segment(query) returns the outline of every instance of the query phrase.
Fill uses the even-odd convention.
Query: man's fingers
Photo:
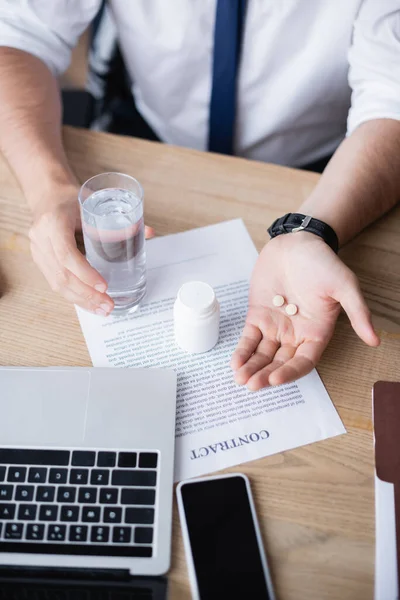
[[[278,369],[287,362],[295,355],[296,347],[288,345],[284,345],[278,349],[272,362],[254,374],[247,382],[247,387],[252,391],[257,391],[269,385],[270,374],[277,369]]]
[[[236,371],[243,365],[245,364],[255,351],[262,338],[262,334],[259,328],[253,325],[246,323],[240,339],[231,359],[231,368]]]
[[[69,288],[64,288],[59,294],[68,301],[86,310],[94,313],[100,316],[106,316],[110,313],[102,309],[99,306],[89,299],[84,300],[80,295],[73,291]]]
[[[361,291],[357,277],[354,275],[338,292],[334,297],[342,306],[348,316],[354,330],[361,339],[369,346],[379,346],[380,340],[373,327],[370,312]]]
[[[272,386],[280,385],[282,384],[291,382],[307,374],[314,368],[315,364],[306,357],[302,356],[295,356],[286,363],[282,365],[269,374],[268,380],[268,384]]]
[[[145,226],[145,239],[150,239],[154,237],[155,237],[156,234],[154,229],[153,228],[149,226]]]
[[[305,342],[299,346],[294,356],[285,363],[270,373],[268,380],[269,385],[273,386],[291,382],[304,376],[310,372],[315,367],[321,356],[326,346],[325,342],[311,342]]]
[[[53,290],[59,293],[68,300],[87,310],[94,312],[100,315],[105,316],[111,312],[114,305],[112,300],[107,295],[96,290],[92,287],[85,284],[80,280],[71,272],[57,262],[53,253],[49,251],[44,256],[34,244],[31,245],[32,256]]]
[[[49,259],[49,256],[44,257],[36,247],[32,244],[31,251],[34,261],[46,279],[50,286],[54,290],[55,286],[53,282],[54,274],[57,270],[58,266],[54,261],[54,259]],[[67,288],[63,290],[61,295],[66,299],[76,304],[81,300],[77,294],[72,292]],[[87,309],[95,312],[97,306],[93,304],[89,304]]]
[[[279,347],[279,343],[276,341],[263,339],[259,344],[255,352],[247,361],[244,365],[238,369],[235,376],[235,380],[238,384],[245,385],[253,375],[268,365],[272,362]]]
[[[105,292],[107,289],[107,283],[103,277],[92,267],[91,267],[86,259],[77,248],[74,236],[71,231],[67,236],[65,235],[61,238],[56,237],[51,240],[56,260],[58,264],[64,267],[84,283],[100,292]]]
[[[65,298],[67,291],[75,294],[77,298],[74,302],[86,310],[93,310],[93,306],[95,307],[94,312],[97,314],[104,316],[108,315],[114,308],[114,304],[112,300],[107,294],[99,292],[94,288],[84,283],[73,273],[64,268],[56,274],[56,283],[55,290],[62,294]]]

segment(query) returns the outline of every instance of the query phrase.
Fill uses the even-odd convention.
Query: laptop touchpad
[[[0,445],[19,445],[23,446],[34,445],[59,447],[63,446],[80,445],[83,441],[91,372],[83,370],[75,371],[39,370],[1,369],[0,376]]]

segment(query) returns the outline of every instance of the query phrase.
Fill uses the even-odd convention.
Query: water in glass
[[[143,297],[146,289],[146,268],[143,210],[143,205],[139,198],[131,191],[117,188],[107,188],[93,193],[85,200],[82,215],[86,256],[89,262],[104,278],[108,283],[108,293],[115,303],[115,311],[120,311],[136,308]]]

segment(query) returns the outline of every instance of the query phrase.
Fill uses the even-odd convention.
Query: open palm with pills
[[[345,310],[356,333],[369,346],[379,346],[379,339],[374,330],[369,310],[364,299],[356,276],[340,259],[323,240],[307,231],[277,237],[269,242],[261,252],[252,275],[249,297],[249,306],[244,329],[231,363],[237,384],[246,384],[250,390],[255,391],[269,385],[277,385],[295,380],[311,371],[316,365],[332,336],[341,307]]]

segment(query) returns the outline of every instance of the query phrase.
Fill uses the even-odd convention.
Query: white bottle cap
[[[213,348],[218,341],[220,312],[219,304],[213,289],[209,284],[199,281],[187,282],[179,289],[174,307],[174,322],[175,338],[178,345],[184,350],[191,353],[200,353],[205,352]]]

